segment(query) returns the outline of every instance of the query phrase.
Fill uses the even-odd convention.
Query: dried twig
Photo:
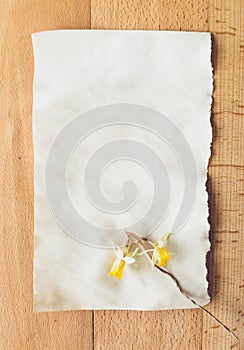
[[[183,295],[195,305],[198,307],[209,316],[214,320],[221,326],[231,335],[237,340],[239,340],[239,339],[233,332],[229,327],[228,327],[209,311],[204,307],[202,306],[191,297],[183,288],[178,280],[174,275],[163,268],[158,266],[159,265],[155,265],[155,268],[159,271],[167,275],[173,280],[175,284],[182,294]],[[131,232],[125,231],[128,237],[128,241],[133,244],[137,245],[142,251],[145,251],[153,247],[152,246],[151,243],[145,238],[138,237],[136,234]],[[152,261],[152,253],[150,252],[146,252],[145,254],[151,264]]]

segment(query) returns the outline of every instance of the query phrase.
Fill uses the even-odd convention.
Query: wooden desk
[[[213,32],[213,62],[215,70],[215,87],[212,123],[214,135],[212,155],[209,168],[210,216],[212,227],[212,250],[210,256],[210,271],[212,302],[208,308],[240,336],[244,336],[243,323],[244,308],[243,301],[244,282],[243,278],[244,264],[242,256],[244,249],[244,84],[243,76],[244,66],[244,0],[141,0],[82,0],[39,0],[1,0],[0,38],[1,64],[1,100],[0,104],[1,116],[1,189],[3,193],[0,203],[1,233],[0,276],[1,313],[0,350],[33,350],[40,349],[63,350],[89,349],[120,350],[140,349],[192,350],[244,349],[211,319],[202,314],[201,310],[188,310],[156,312],[85,311],[33,314],[32,309],[33,208],[33,159],[31,110],[32,106],[33,57],[32,52],[31,33],[42,30],[91,28],[96,29],[134,29],[208,31]]]

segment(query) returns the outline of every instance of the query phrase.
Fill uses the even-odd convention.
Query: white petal
[[[116,257],[119,259],[122,259],[123,257],[123,252],[121,248],[117,247],[115,250]]]
[[[152,259],[155,263],[158,259],[158,253],[155,249],[152,256]]]
[[[159,247],[164,247],[165,242],[163,238],[161,239],[157,242]]]
[[[137,260],[131,257],[130,257],[127,256],[122,259],[124,260],[126,264],[132,264]]]
[[[171,234],[172,233],[167,233],[158,241],[158,245],[161,247],[165,247],[165,246],[167,243],[167,241],[169,237]]]

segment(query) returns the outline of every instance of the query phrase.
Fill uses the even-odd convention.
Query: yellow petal
[[[109,275],[114,277],[120,280],[122,277],[123,270],[125,265],[125,261],[121,259],[116,259],[113,264],[111,270],[109,271]]]
[[[155,250],[157,254],[158,267],[159,266],[164,266],[168,263],[167,262],[170,258],[169,252],[164,248],[162,247],[157,246],[156,248],[155,246]]]

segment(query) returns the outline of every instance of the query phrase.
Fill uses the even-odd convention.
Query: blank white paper
[[[34,76],[33,128],[34,148],[34,227],[35,243],[34,266],[34,311],[98,309],[159,310],[163,309],[194,308],[193,304],[180,293],[171,279],[152,269],[145,256],[141,256],[135,264],[126,266],[120,282],[107,274],[115,257],[113,251],[105,247],[111,246],[111,241],[121,245],[126,239],[123,228],[131,227],[143,235],[150,233],[150,239],[157,241],[167,232],[172,232],[169,241],[169,250],[174,252],[166,267],[174,274],[188,293],[201,305],[209,303],[206,262],[206,255],[209,249],[208,196],[206,190],[207,171],[212,137],[210,118],[212,88],[211,37],[209,33],[146,31],[61,30],[37,33],[33,35],[35,71]],[[60,160],[69,153],[65,176],[70,208],[64,199],[59,174]],[[76,142],[70,132],[81,138],[71,152],[67,142]],[[86,166],[102,149],[103,155],[95,161],[90,170]],[[195,200],[190,204],[184,202],[193,192]],[[119,159],[114,160],[112,152],[117,153]],[[182,212],[186,220],[179,218]],[[102,160],[108,162],[103,168]],[[191,150],[192,154],[189,161],[188,154]],[[157,169],[156,162],[162,163]],[[194,161],[195,171],[191,170]],[[93,203],[97,199],[102,200],[98,203]],[[67,129],[73,125],[72,132]],[[100,163],[102,171],[98,174]],[[67,140],[66,133],[72,140]],[[126,205],[126,210],[119,209]],[[157,204],[152,207],[156,198]],[[155,187],[159,183],[160,190]],[[184,207],[188,214],[184,214]]]

